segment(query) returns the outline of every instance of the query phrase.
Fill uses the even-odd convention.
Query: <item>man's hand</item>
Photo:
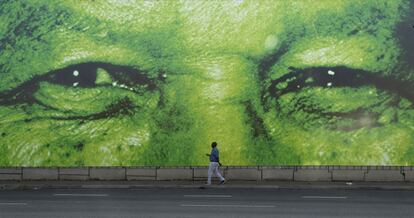
[[[206,154],[206,156],[210,157],[210,154]]]
[[[219,166],[221,166],[223,165],[219,162],[218,161]]]

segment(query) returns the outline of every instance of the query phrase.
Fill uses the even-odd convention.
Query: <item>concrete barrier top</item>
[[[371,170],[400,170],[403,168],[400,166],[369,166],[368,169]]]
[[[367,170],[368,168],[368,166],[329,166],[329,169],[332,170]]]
[[[403,181],[414,181],[414,166],[224,166],[219,169],[226,178],[240,180],[274,180],[297,181],[394,181],[398,182]],[[99,180],[191,180],[207,177],[207,166],[175,166],[161,167],[157,166],[135,167],[98,167],[4,167],[0,168],[0,180],[62,180],[66,179]]]
[[[311,165],[307,166],[296,166],[296,169],[307,170],[328,170],[329,168],[329,166],[320,166]]]
[[[414,169],[414,166],[382,166],[380,165],[376,166],[374,165],[370,166],[364,165],[366,166],[360,165],[264,165],[248,166],[228,165],[224,165],[221,167],[238,168],[290,168],[313,169],[324,169],[328,168],[333,169],[367,169],[365,168],[374,169],[394,169],[401,168],[410,169]],[[76,169],[83,168],[204,168],[209,166],[207,163],[206,165],[186,166],[0,166],[0,169],[40,169],[51,168],[55,169],[60,168],[62,169],[67,168],[78,168]]]

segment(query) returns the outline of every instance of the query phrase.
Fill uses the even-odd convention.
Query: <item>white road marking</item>
[[[229,195],[184,195],[184,197],[188,197],[201,198],[230,198],[233,196]]]
[[[0,205],[27,205],[27,203],[23,203],[13,202],[0,202]]]
[[[245,208],[273,208],[276,206],[272,205],[240,205],[218,204],[214,205],[206,204],[182,204],[179,206],[186,207],[228,207]]]
[[[347,199],[347,196],[302,196],[302,198],[307,199]]]
[[[109,195],[107,194],[54,194],[54,196],[73,196],[88,197],[105,197]]]

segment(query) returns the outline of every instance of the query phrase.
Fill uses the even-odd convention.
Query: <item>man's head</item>
[[[222,142],[221,153],[231,165],[283,164],[398,165],[414,164],[414,128],[413,91],[414,72],[408,56],[413,43],[412,32],[402,31],[404,22],[412,19],[413,0],[300,0],[152,1],[88,1],[66,0],[58,1],[2,1],[0,10],[0,165],[28,166],[139,165],[196,165],[202,163],[198,156],[213,135]]]
[[[214,148],[217,146],[217,142],[212,142],[211,147]]]

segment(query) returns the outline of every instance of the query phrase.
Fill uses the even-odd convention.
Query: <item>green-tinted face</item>
[[[209,152],[211,141],[218,141],[222,162],[228,165],[323,164],[360,165],[414,165],[414,69],[410,59],[413,46],[410,21],[413,5],[407,0],[322,0],[316,1],[288,0],[169,1],[142,1],[117,0],[80,1],[72,0],[52,1],[23,0],[0,2],[0,166],[163,165],[204,165],[207,161],[204,154]]]

